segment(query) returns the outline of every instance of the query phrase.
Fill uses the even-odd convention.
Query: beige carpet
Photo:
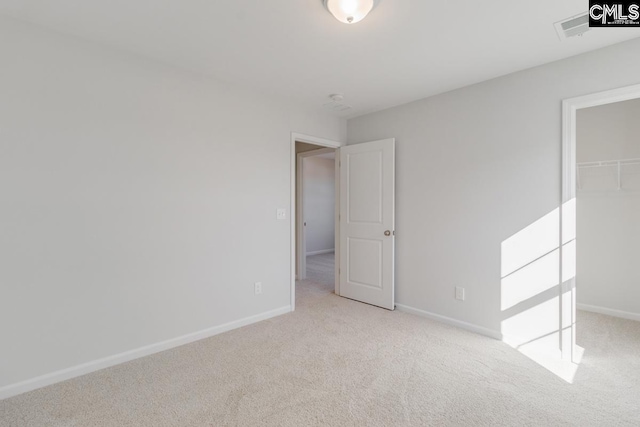
[[[580,342],[587,350],[574,384],[566,383],[503,343],[401,312],[389,312],[332,295],[332,276],[326,269],[331,257],[323,256],[309,262],[309,280],[299,283],[297,312],[0,402],[0,426],[301,426],[318,425],[351,426],[472,426],[563,426],[640,426],[640,323],[580,312]]]

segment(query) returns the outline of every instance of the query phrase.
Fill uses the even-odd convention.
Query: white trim
[[[577,303],[577,309],[589,312],[597,313],[619,318],[637,321],[640,321],[640,313],[634,313],[602,307],[583,304]]]
[[[311,157],[322,156],[320,155],[335,153],[336,148],[330,147],[326,148],[319,148],[314,150],[306,151],[297,154],[298,157]]]
[[[290,201],[290,208],[291,212],[290,219],[290,260],[291,264],[290,269],[290,301],[291,311],[295,311],[295,292],[296,270],[296,213],[294,208],[296,205],[296,183],[297,179],[296,168],[297,157],[296,152],[296,142],[302,142],[336,149],[343,145],[341,142],[311,136],[293,132],[292,131],[290,143],[290,180],[291,184]],[[336,259],[336,272],[339,267],[339,261]],[[336,227],[338,227],[337,220]]]
[[[31,379],[0,388],[0,400],[4,399],[67,380],[123,363],[207,338],[245,326],[285,314],[292,311],[290,306],[284,307],[217,326],[164,341],[96,360],[47,374]]]
[[[300,142],[327,147],[334,148],[338,148],[344,145],[342,142],[332,140],[303,134],[294,132],[291,132],[291,138],[295,149],[295,141]]]
[[[304,196],[303,187],[303,158],[298,153],[296,161],[296,208],[294,222],[295,222],[294,226],[296,229],[296,276],[298,280],[302,280],[306,279],[306,256],[302,254],[306,251],[306,238],[304,222],[304,216],[301,211],[304,205],[303,196]]]
[[[577,110],[640,98],[640,84],[639,84],[562,100],[562,107],[562,195],[561,206],[577,197],[577,165],[576,156],[577,150],[576,141],[577,137],[576,124]],[[562,306],[569,306],[571,310],[571,317],[570,340],[561,339],[561,349],[563,353],[563,358],[569,358],[575,362],[578,358],[576,352],[576,281],[573,277],[561,292],[561,306],[560,319],[564,319],[562,311]],[[561,208],[561,238],[560,253],[561,261],[561,271],[564,264],[563,252],[564,243],[564,224],[575,223],[575,218],[566,218],[566,213]],[[569,298],[568,304],[564,304],[564,298]],[[560,324],[562,331],[564,325]],[[560,271],[560,277],[564,277]]]
[[[335,184],[336,182],[335,191],[335,231],[334,242],[335,246],[334,257],[336,267],[334,273],[335,288],[334,289],[335,294],[339,296],[341,295],[340,286],[340,246],[338,242],[340,242],[340,204],[341,196],[340,192],[341,170],[341,149],[339,148],[335,150]]]
[[[396,308],[400,311],[426,318],[467,330],[478,334],[499,340],[503,340],[503,335],[498,331],[493,330],[473,324],[451,318],[400,304],[396,304]]]
[[[311,256],[324,254],[335,253],[335,248],[333,249],[328,249],[316,251],[308,252],[307,251],[306,256]]]
[[[304,207],[304,158],[313,157],[336,152],[336,148],[322,148],[320,149],[304,152],[297,154],[297,170],[296,183],[297,187],[296,194],[296,214],[299,221],[296,218],[296,248],[301,248],[301,250],[296,250],[297,255],[296,263],[297,261],[296,277],[300,280],[306,279],[306,258],[309,254],[306,251],[306,236],[304,222],[305,222]]]

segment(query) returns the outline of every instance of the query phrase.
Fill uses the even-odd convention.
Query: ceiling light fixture
[[[323,0],[326,9],[338,20],[346,24],[351,24],[359,22],[366,17],[377,4],[380,0]]]

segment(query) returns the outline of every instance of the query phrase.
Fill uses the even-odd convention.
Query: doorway
[[[577,234],[577,260],[576,279],[578,291],[576,297],[578,329],[576,339],[577,345],[588,350],[590,355],[603,359],[622,356],[630,345],[629,337],[625,337],[625,331],[640,331],[640,271],[636,265],[640,247],[640,144],[636,130],[636,123],[640,115],[640,98],[582,109],[577,112],[576,130],[577,134],[577,196],[576,200]]]
[[[304,272],[300,278],[305,277],[309,270],[307,265],[307,243],[300,241],[306,236],[303,232],[304,220],[300,220],[304,215],[302,203],[303,197],[301,182],[302,178],[298,172],[299,155],[301,160],[308,156],[313,151],[317,152],[313,154],[321,154],[328,155],[335,152],[342,144],[336,141],[295,133],[291,133],[291,208],[292,212],[291,231],[291,290],[290,301],[293,312],[296,306],[296,287],[299,282],[299,273]],[[329,271],[333,266],[333,280],[335,293],[338,294],[339,267],[336,256],[340,251],[335,243],[333,255],[329,252],[325,253],[318,253],[314,255],[322,255],[326,258],[321,266],[323,273],[323,280],[328,280]],[[334,243],[339,235],[339,225],[337,219],[337,207],[334,213]],[[335,204],[339,199],[339,187],[334,174],[335,196]],[[315,270],[315,258],[312,263]],[[323,248],[327,251],[332,248]],[[321,153],[316,151],[325,150]],[[304,166],[300,160],[303,170]]]
[[[621,302],[621,290],[615,291],[610,288],[614,273],[619,273],[601,264],[597,274],[589,270],[602,259],[597,255],[610,255],[601,251],[615,250],[615,243],[599,248],[589,246],[589,240],[610,236],[613,231],[616,222],[624,219],[632,202],[627,196],[633,197],[634,177],[623,172],[623,168],[630,172],[636,167],[635,160],[637,139],[616,138],[618,142],[612,144],[613,128],[607,131],[606,127],[589,128],[590,115],[600,115],[596,123],[600,125],[603,115],[612,115],[612,119],[619,120],[615,111],[628,102],[640,99],[640,85],[636,85],[570,99],[563,101],[563,181],[561,219],[561,275],[563,279],[561,306],[562,327],[561,344],[563,357],[579,364],[583,351],[577,340],[578,331],[577,323],[581,316],[597,307],[586,302],[591,298],[597,298],[599,304]],[[637,249],[626,249],[608,259],[622,261],[630,256],[637,255]],[[589,138],[602,134],[601,130],[605,130],[603,142],[589,142]],[[618,211],[618,218],[602,219],[602,213]],[[629,184],[629,194],[625,195],[622,187],[623,179]],[[581,322],[585,326],[601,324],[601,322]],[[637,228],[637,218],[632,228],[621,232],[625,233]],[[598,228],[605,222],[603,230],[589,230],[594,227]],[[610,287],[597,297],[603,286]],[[616,313],[608,307],[608,315]],[[583,281],[585,296],[581,296]],[[630,213],[636,219],[637,212]],[[600,110],[589,109],[607,107]],[[594,256],[599,259],[589,261]]]
[[[308,255],[328,255],[329,260],[313,259],[315,269],[322,270],[322,277],[326,282],[326,290],[330,289],[330,258],[333,258],[334,291],[336,295],[390,310],[395,308],[395,138],[341,146],[336,142],[292,133],[291,138],[291,204],[292,208],[291,235],[291,307],[295,311],[296,297],[296,279],[299,274],[301,279],[310,272],[306,265],[308,246],[299,240],[306,236],[304,211],[300,216],[296,210],[303,210],[301,192],[304,186],[298,183],[298,157],[313,157],[296,151],[306,150],[310,151],[324,150],[317,152],[325,157],[335,151],[333,160],[335,166],[334,251],[330,253],[330,248],[322,248]],[[325,210],[325,221],[331,210]]]
[[[336,149],[297,141],[295,145],[296,157],[296,243],[296,286],[306,294],[310,292],[330,293],[335,291],[336,249],[336,181]]]

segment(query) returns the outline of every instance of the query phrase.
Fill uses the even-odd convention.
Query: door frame
[[[576,209],[572,205],[577,196],[577,129],[576,125],[577,111],[581,109],[621,102],[640,98],[640,84],[619,88],[566,99],[562,103],[562,196],[560,214],[560,255],[561,259],[560,268],[560,275],[563,286],[561,293],[561,348],[563,358],[577,363],[579,359],[579,353],[576,349],[576,282],[575,275],[564,284],[563,277],[563,270],[568,269],[575,271],[577,262],[575,254],[565,254],[563,250],[567,236],[573,235],[577,239],[575,234],[576,218]],[[566,328],[564,322],[570,322],[570,328]],[[564,333],[565,327],[569,334]],[[566,311],[571,311],[567,315]]]
[[[297,176],[296,183],[297,187],[296,196],[296,230],[297,274],[296,280],[302,280],[306,279],[306,235],[305,230],[304,199],[304,159],[330,153],[336,153],[336,148],[322,148],[315,150],[299,153],[297,155]],[[334,173],[334,187],[337,186]]]
[[[297,222],[296,208],[298,190],[297,187],[297,176],[296,169],[297,163],[296,142],[301,142],[329,148],[333,148],[336,152],[336,166],[338,166],[338,160],[339,156],[338,149],[345,144],[338,141],[292,132],[291,135],[290,158],[290,175],[291,185],[290,204],[291,208],[290,241],[290,261],[291,265],[290,272],[290,299],[291,311],[295,311],[296,258],[297,238],[296,222]],[[339,187],[337,179],[336,181],[336,238],[339,238],[339,225],[338,221],[339,203]],[[335,278],[338,279],[339,263],[338,252],[339,250],[336,244]],[[339,294],[339,280],[336,280],[336,294]],[[340,168],[336,167],[336,178],[338,176]]]

